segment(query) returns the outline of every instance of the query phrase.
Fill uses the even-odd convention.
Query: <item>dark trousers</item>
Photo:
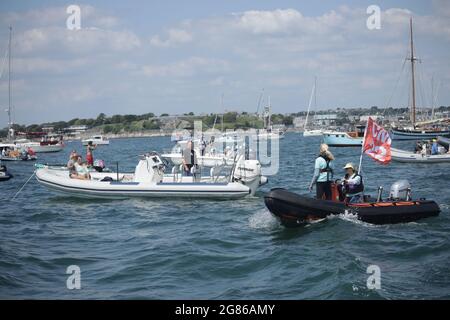
[[[326,181],[328,182],[316,182],[316,198],[319,199],[323,199],[324,194],[326,200],[331,200],[332,198],[331,181]]]

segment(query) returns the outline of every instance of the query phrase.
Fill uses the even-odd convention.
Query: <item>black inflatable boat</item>
[[[13,177],[7,170],[6,166],[2,165],[0,165],[0,181],[4,181],[8,180]]]
[[[428,200],[394,201],[370,202],[351,204],[326,200],[320,200],[290,192],[284,189],[272,189],[265,197],[265,203],[270,212],[276,216],[285,227],[294,227],[306,224],[311,221],[324,218],[330,215],[335,215],[348,213],[356,215],[359,220],[373,224],[385,224],[402,223],[415,221],[420,219],[439,215],[440,209],[436,202]]]

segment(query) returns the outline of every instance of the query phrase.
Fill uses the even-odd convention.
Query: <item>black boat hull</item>
[[[436,202],[427,200],[372,203],[365,203],[350,205],[346,205],[342,203],[324,200],[320,200],[296,194],[283,189],[272,189],[264,198],[267,207],[271,213],[277,217],[284,226],[289,227],[296,227],[307,223],[312,220],[322,219],[330,215],[347,214],[355,214],[359,220],[373,224],[384,224],[405,223],[419,220],[425,218],[439,215],[440,209]]]

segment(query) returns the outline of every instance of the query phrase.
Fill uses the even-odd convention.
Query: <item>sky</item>
[[[4,58],[8,46],[9,26],[13,26],[12,61],[13,119],[15,123],[28,124],[93,117],[102,112],[108,115],[154,113],[221,113],[225,111],[256,112],[259,98],[263,94],[263,104],[268,104],[269,95],[274,113],[288,113],[306,110],[314,81],[317,76],[317,109],[350,107],[403,107],[408,105],[410,67],[404,63],[409,50],[409,18],[413,16],[416,50],[419,105],[432,105],[432,78],[436,105],[450,105],[450,0],[421,1],[342,1],[338,0],[320,1],[247,0],[209,1],[204,0],[178,1],[86,1],[77,3],[62,1],[17,1],[1,0],[0,5],[0,127],[7,126],[8,80]],[[66,23],[68,18],[67,7],[74,4],[80,7],[81,30],[68,30]],[[371,4],[381,8],[380,29],[369,30],[366,23],[370,15],[366,11]]]

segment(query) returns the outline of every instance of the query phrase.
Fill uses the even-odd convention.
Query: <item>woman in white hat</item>
[[[311,193],[312,190],[315,183],[316,187],[316,199],[322,199],[325,197],[326,200],[332,200],[332,195],[331,184],[333,180],[333,170],[334,166],[333,163],[334,157],[330,151],[328,151],[328,144],[321,144],[320,149],[319,156],[316,158],[315,163],[314,175],[310,184],[309,189]]]
[[[355,203],[362,202],[362,197],[364,189],[363,181],[361,175],[357,171],[355,166],[351,163],[347,163],[344,167],[346,174],[343,179],[343,187],[345,195],[345,203]]]

